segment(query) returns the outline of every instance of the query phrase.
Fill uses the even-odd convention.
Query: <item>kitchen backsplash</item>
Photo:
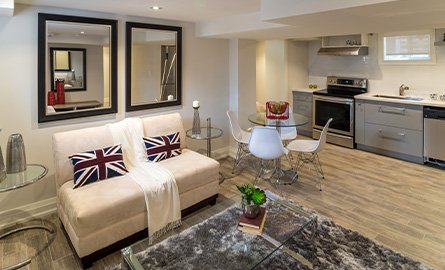
[[[412,95],[425,96],[434,93],[445,94],[445,46],[435,47],[436,51],[436,64],[426,65],[380,65],[378,59],[378,35],[369,36],[369,56],[318,56],[317,52],[321,45],[321,41],[312,41],[309,45],[309,83],[315,83],[321,88],[326,87],[326,76],[332,75],[365,78],[369,78],[369,92],[389,94],[398,94],[399,85],[403,84],[408,85],[410,88],[406,95]]]

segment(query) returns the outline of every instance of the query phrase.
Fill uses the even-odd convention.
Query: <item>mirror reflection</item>
[[[175,105],[179,105],[181,101],[180,74],[181,71],[180,66],[181,27],[177,27],[131,23],[127,23],[127,56],[127,75],[127,110],[134,110],[151,108]]]
[[[55,91],[56,89],[56,80],[58,81],[63,80],[64,84],[65,91],[77,91],[86,90],[86,49],[68,48],[62,48],[50,47],[50,58],[51,74],[52,90]]]
[[[39,14],[39,31],[43,28],[40,24],[44,24],[44,35],[39,34],[39,51],[43,48],[45,57],[44,62],[45,67],[44,84],[40,81],[43,76],[39,75],[39,87],[40,95],[45,94],[39,97],[39,122],[56,120],[116,112],[116,107],[113,98],[116,87],[112,73],[116,72],[114,66],[116,62],[114,49],[116,37],[113,37],[117,21],[78,17],[46,14]],[[39,68],[43,61],[39,57]]]

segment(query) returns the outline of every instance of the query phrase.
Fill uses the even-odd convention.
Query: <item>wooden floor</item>
[[[283,186],[284,196],[334,219],[338,224],[357,231],[381,244],[408,256],[424,262],[436,269],[445,269],[445,170],[438,169],[406,162],[357,150],[353,150],[330,145],[320,154],[326,176],[323,186],[323,191],[319,192],[315,179],[314,172],[307,166],[302,168],[298,182],[290,186]],[[62,232],[57,216],[53,214],[33,223],[45,223],[58,229],[54,235],[38,230],[23,232],[0,240],[0,267],[5,267],[29,256],[34,257],[32,263],[22,269],[80,269]],[[239,175],[231,175],[232,159],[221,160],[222,172],[227,178],[221,185],[220,196],[215,206],[209,206],[185,218],[182,227],[169,234],[173,234],[200,222],[236,203],[241,199],[234,184],[253,182],[254,170],[245,170]],[[121,262],[120,252],[115,253],[95,263],[91,269],[102,269]],[[259,184],[264,188],[275,190],[266,181]]]

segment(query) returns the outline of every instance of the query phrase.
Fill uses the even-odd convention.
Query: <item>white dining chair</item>
[[[251,154],[261,160],[260,168],[257,173],[253,184],[257,184],[258,178],[261,178],[264,172],[265,164],[264,166],[264,161],[274,161],[274,167],[271,176],[271,184],[278,184],[279,179],[281,170],[279,166],[280,164],[278,160],[283,156],[287,156],[288,150],[284,147],[282,142],[280,136],[275,128],[269,127],[260,127],[258,126],[253,128],[251,136],[249,141],[248,148]],[[274,183],[272,179],[274,177],[275,174],[277,178]]]
[[[326,143],[327,132],[330,124],[334,119],[330,118],[325,125],[318,140],[294,140],[289,143],[286,148],[291,152],[297,152],[298,156],[294,167],[298,172],[303,165],[311,162],[319,179],[319,186],[320,192],[322,189],[322,181],[325,177],[318,155],[318,153],[322,151]]]
[[[227,115],[229,119],[230,128],[231,130],[232,136],[237,143],[238,144],[237,151],[237,152],[232,170],[233,174],[235,170],[239,166],[242,160],[250,155],[248,148],[248,145],[251,134],[249,132],[245,131],[240,127],[236,113],[232,111],[227,111]]]

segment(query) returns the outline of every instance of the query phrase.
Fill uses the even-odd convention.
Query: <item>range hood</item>
[[[323,55],[342,56],[351,56],[364,55],[368,55],[368,47],[366,46],[345,46],[343,47],[321,47],[318,52],[318,55]]]

